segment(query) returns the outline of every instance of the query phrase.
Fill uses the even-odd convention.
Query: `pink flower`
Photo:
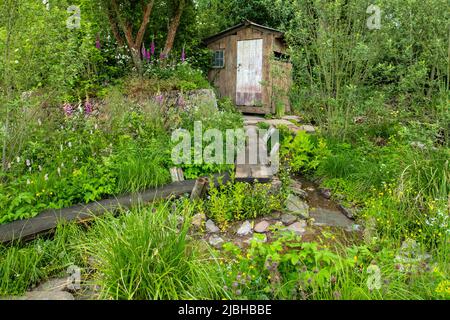
[[[96,48],[100,50],[101,48],[100,40],[99,35],[97,35],[96,42]]]
[[[89,101],[85,101],[84,109],[86,114],[88,115],[92,113],[93,111],[93,106]]]
[[[63,109],[66,115],[67,116],[71,116],[73,113],[74,109],[72,105],[68,103],[66,103],[63,105]]]
[[[155,51],[155,45],[154,40],[152,40],[150,48],[150,52],[152,56],[154,55]]]
[[[184,62],[185,62],[186,58],[185,49],[183,45],[183,47],[181,57],[181,61]]]

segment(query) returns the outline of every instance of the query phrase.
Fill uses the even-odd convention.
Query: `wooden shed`
[[[213,51],[213,57],[212,66],[208,75],[209,80],[216,86],[221,97],[230,97],[241,112],[250,113],[265,114],[279,112],[290,112],[288,93],[291,83],[291,72],[292,66],[287,55],[287,49],[283,32],[245,20],[240,24],[223,31],[204,40],[207,47]]]

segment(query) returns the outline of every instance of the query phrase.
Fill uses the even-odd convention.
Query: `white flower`
[[[26,166],[30,167],[31,165],[31,163],[29,159],[26,159]]]
[[[42,166],[40,164],[38,167],[39,171],[42,171]]]
[[[49,178],[48,177],[48,174],[45,174],[44,179],[46,182]]]
[[[68,145],[68,147],[71,148],[72,146],[72,144],[69,140]]]
[[[20,163],[21,160],[19,156],[16,158],[18,164],[19,163]]]
[[[27,179],[27,185],[29,185],[31,183],[29,179]]]

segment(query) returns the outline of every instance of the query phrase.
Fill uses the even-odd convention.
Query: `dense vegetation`
[[[242,127],[242,118],[228,99],[219,101],[219,111],[209,104],[186,109],[182,100],[171,103],[161,101],[171,91],[183,92],[210,87],[205,75],[212,54],[202,45],[202,38],[247,19],[285,31],[295,80],[290,95],[293,113],[319,128],[315,136],[300,133],[294,137],[280,126],[282,166],[279,176],[283,184],[280,193],[272,194],[269,185],[231,182],[210,190],[208,197],[194,202],[182,198],[97,218],[89,226],[61,225],[53,237],[0,247],[0,296],[22,294],[30,287],[75,265],[89,271],[85,281],[98,284],[100,298],[127,299],[450,299],[450,180],[449,161],[450,13],[447,0],[381,0],[373,2],[381,8],[381,28],[371,30],[366,26],[368,1],[262,0],[84,1],[49,1],[49,9],[40,1],[0,0],[0,131],[2,167],[0,171],[0,224],[31,217],[48,208],[61,208],[170,183],[171,132],[179,127],[192,131],[196,120],[201,120],[205,127],[223,129]],[[332,191],[333,199],[357,210],[357,222],[364,226],[363,239],[351,239],[326,229],[313,243],[276,229],[274,240],[266,243],[255,237],[247,251],[228,243],[219,252],[190,235],[191,217],[200,212],[213,219],[223,228],[237,220],[255,219],[281,209],[289,190],[289,175],[304,175]],[[229,170],[227,165],[184,165],[186,179]],[[381,270],[382,288],[374,290],[366,283],[374,264]],[[81,8],[80,28],[68,28],[66,21],[77,23],[66,10],[71,4]],[[425,262],[408,258],[418,254],[429,257]]]

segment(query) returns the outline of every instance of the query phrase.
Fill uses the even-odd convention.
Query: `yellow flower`
[[[358,258],[357,256],[354,256],[354,261],[357,262]]]

